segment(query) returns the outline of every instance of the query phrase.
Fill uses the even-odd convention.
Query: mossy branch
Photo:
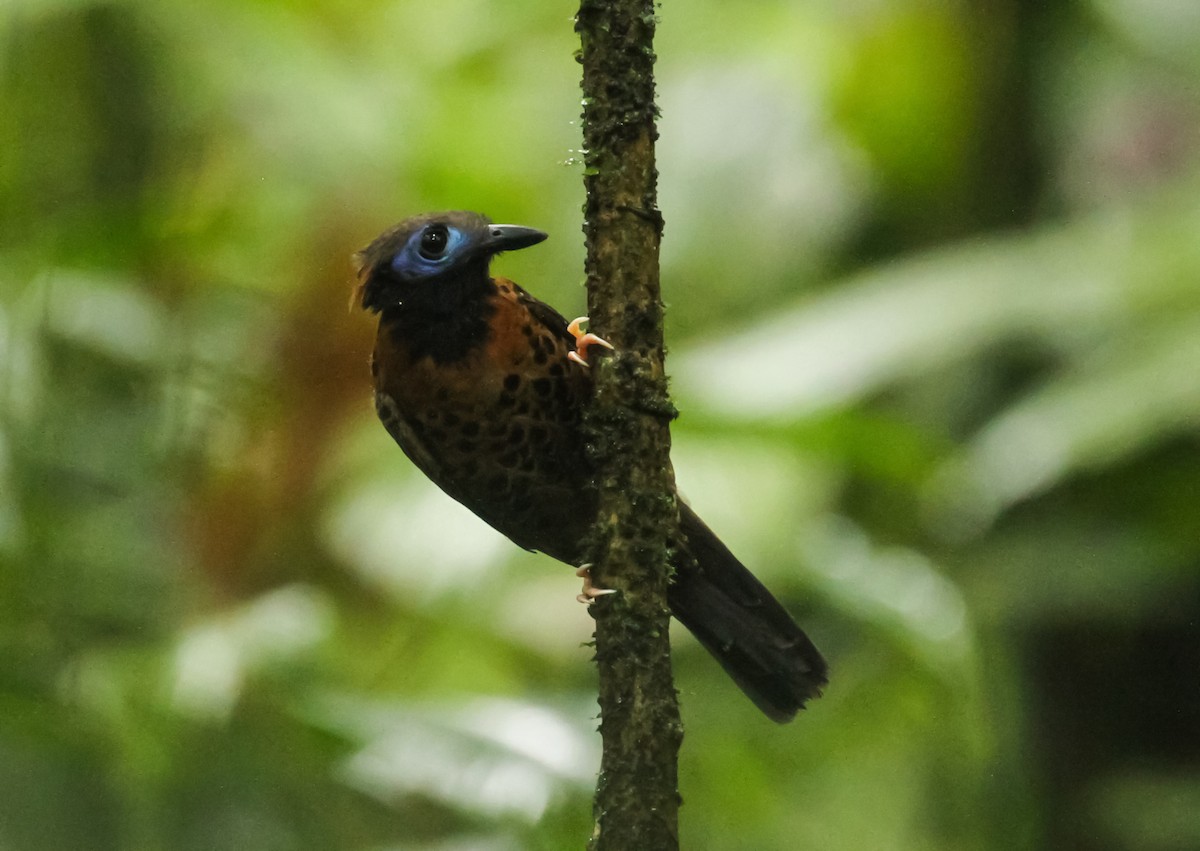
[[[654,144],[657,137],[653,45],[655,14],[653,0],[583,0],[575,24],[582,41],[585,186],[586,271],[591,328],[616,346],[615,354],[594,363],[596,393],[585,422],[597,477],[600,510],[589,546],[596,583],[620,591],[594,604],[603,754],[596,796],[592,851],[664,851],[678,848],[677,756],[682,733],[671,669],[666,595],[670,571],[668,549],[678,527],[668,425],[675,414],[667,395],[658,266],[662,219],[657,207]]]

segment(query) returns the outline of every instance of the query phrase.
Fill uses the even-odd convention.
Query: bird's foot
[[[567,330],[576,339],[576,349],[568,354],[568,359],[586,368],[591,367],[587,361],[587,348],[592,345],[598,345],[611,350],[615,349],[609,342],[598,336],[589,332],[583,332],[580,326],[584,322],[588,322],[588,317],[579,317],[569,323]]]
[[[576,576],[583,579],[583,586],[582,591],[576,598],[578,602],[589,605],[597,598],[616,593],[616,589],[605,589],[596,587],[593,583],[590,574],[590,564],[586,564],[579,567],[576,571]]]

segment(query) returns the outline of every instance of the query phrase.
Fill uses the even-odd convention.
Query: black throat
[[[484,266],[464,269],[457,274],[435,281],[425,282],[408,293],[401,303],[384,308],[380,316],[381,329],[386,329],[395,343],[408,349],[414,360],[429,356],[439,365],[454,363],[488,342],[490,331],[489,321],[496,308],[489,297],[496,288]]]

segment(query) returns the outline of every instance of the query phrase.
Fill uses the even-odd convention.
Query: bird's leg
[[[583,586],[582,591],[576,598],[578,602],[589,605],[597,598],[603,596],[616,593],[616,589],[604,589],[596,587],[592,582],[590,574],[590,564],[586,564],[579,567],[576,571],[576,576],[583,578]]]
[[[587,348],[591,345],[599,345],[610,350],[614,348],[609,342],[590,332],[586,333],[581,330],[581,323],[588,321],[588,317],[579,317],[569,323],[567,330],[576,339],[576,349],[568,354],[568,359],[577,363],[586,368],[590,367],[587,361]]]

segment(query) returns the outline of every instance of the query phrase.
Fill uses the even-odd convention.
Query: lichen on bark
[[[671,669],[666,591],[669,579],[669,543],[677,536],[678,516],[671,465],[669,424],[674,414],[667,392],[662,331],[663,307],[659,288],[658,255],[663,223],[657,206],[654,144],[657,139],[653,41],[656,11],[651,0],[583,0],[575,23],[582,43],[585,186],[586,271],[591,328],[615,345],[615,353],[594,363],[596,392],[585,419],[590,452],[597,472],[600,510],[588,544],[596,583],[619,590],[593,605],[603,752],[596,794],[592,851],[666,851],[678,848],[677,756],[682,733]]]

